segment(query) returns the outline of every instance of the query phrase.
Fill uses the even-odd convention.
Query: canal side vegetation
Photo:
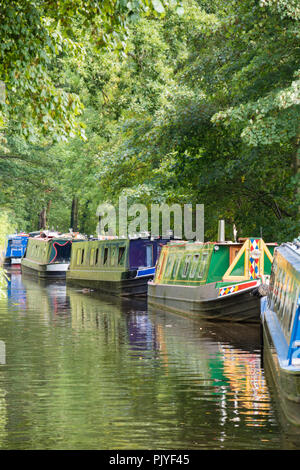
[[[15,227],[12,221],[13,214],[6,211],[1,211],[0,216],[0,299],[6,296],[7,284],[7,278],[4,270],[2,266],[4,259],[4,251],[6,247],[7,239],[7,235],[15,230]]]
[[[106,1],[101,2],[76,0],[11,2],[0,0],[0,79],[5,85],[5,101],[0,103],[0,208],[13,212],[17,230],[30,231],[46,227],[66,231],[71,227],[75,230],[94,235],[97,223],[96,208],[102,202],[117,203],[120,196],[128,196],[128,202],[153,203],[205,204],[205,240],[216,239],[217,219],[226,219],[227,238],[232,238],[232,224],[237,226],[239,236],[262,236],[267,241],[290,241],[299,234],[300,50],[300,9],[298,0],[158,0]]]

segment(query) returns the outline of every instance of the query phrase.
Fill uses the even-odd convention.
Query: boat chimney
[[[225,220],[219,220],[218,225],[218,242],[225,242]]]

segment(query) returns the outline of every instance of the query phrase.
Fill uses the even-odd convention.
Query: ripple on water
[[[242,325],[224,325],[194,321],[165,313],[148,311],[146,303],[117,299],[108,299],[68,288],[64,284],[40,285],[32,279],[18,278],[12,281],[8,299],[0,300],[0,339],[6,344],[6,363],[0,366],[0,448],[15,449],[270,449],[287,445],[282,436],[284,432],[278,418],[278,411],[270,393],[260,358],[259,329]]]

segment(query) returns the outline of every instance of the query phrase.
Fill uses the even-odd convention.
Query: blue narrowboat
[[[21,260],[25,253],[28,241],[29,234],[23,233],[19,233],[17,234],[9,235],[7,238],[7,245],[5,254],[4,265],[7,266],[21,266]]]
[[[275,249],[269,286],[268,295],[261,300],[261,316],[263,332],[263,345],[265,366],[268,367],[278,392],[278,397],[282,406],[282,410],[288,421],[296,426],[300,425],[300,323],[299,319],[300,313],[300,240],[296,240],[292,243],[285,243]]]

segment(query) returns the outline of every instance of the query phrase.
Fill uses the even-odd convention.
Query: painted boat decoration
[[[161,249],[169,240],[157,239],[152,240],[148,238],[126,239],[113,238],[109,239],[82,241],[73,244],[71,260],[69,269],[67,273],[67,282],[71,284],[89,288],[104,292],[109,294],[125,296],[139,295],[143,296],[147,294],[147,284],[150,279],[153,279],[155,272],[155,265]]]
[[[71,250],[73,239],[72,237],[61,237],[57,234],[48,234],[45,236],[40,236],[29,238],[26,252],[21,262],[21,267],[22,273],[32,274],[36,274],[41,278],[60,278],[66,276],[66,272],[69,266],[71,254]]]
[[[267,282],[270,274],[275,244],[267,244],[260,238],[249,238],[236,242],[172,242],[163,247],[158,263],[154,280],[149,282],[148,289],[148,303],[160,308],[182,314],[186,314],[211,320],[256,322],[260,322],[260,302],[258,297],[260,291]]]
[[[23,257],[26,250],[29,235],[23,232],[7,236],[7,244],[4,261],[4,266],[20,267],[21,263],[21,258]]]
[[[278,391],[278,397],[287,420],[294,425],[300,426],[300,308],[300,239],[292,243],[284,243],[275,250],[268,295],[261,300],[261,316],[263,328],[263,344],[265,365],[268,369]]]

